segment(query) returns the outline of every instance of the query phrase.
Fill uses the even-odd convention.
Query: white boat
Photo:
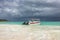
[[[28,22],[23,22],[23,25],[35,25],[40,24],[40,20],[38,19],[32,19],[30,20],[26,21]]]
[[[29,21],[29,25],[35,25],[40,24],[40,20],[38,19],[33,19]]]

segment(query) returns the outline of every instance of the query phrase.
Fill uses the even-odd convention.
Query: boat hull
[[[37,25],[38,24],[39,26],[40,22],[36,21],[33,22],[29,22],[29,25]]]

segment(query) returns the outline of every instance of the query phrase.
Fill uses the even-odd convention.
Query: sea
[[[43,21],[39,22],[42,24],[39,25],[53,25],[60,26],[60,21]],[[0,22],[0,24],[13,24],[18,25],[22,25],[23,21],[15,22],[10,22],[12,21],[8,22]]]

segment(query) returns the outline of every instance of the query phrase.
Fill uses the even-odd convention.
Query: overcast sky
[[[9,19],[13,20],[13,18],[16,18],[28,16],[49,16],[60,17],[60,0],[0,0],[0,19],[4,18],[2,19],[6,18],[4,19]]]

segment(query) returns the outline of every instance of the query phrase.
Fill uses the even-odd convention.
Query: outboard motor
[[[24,22],[23,25],[29,25],[29,22]]]

